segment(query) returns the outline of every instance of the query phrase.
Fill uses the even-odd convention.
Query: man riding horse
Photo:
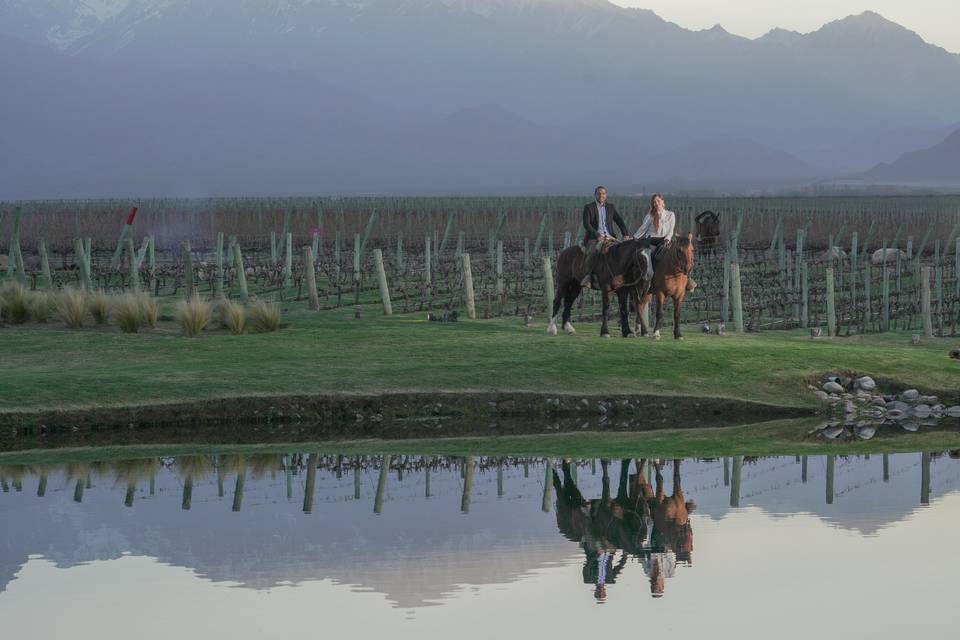
[[[582,216],[585,233],[583,244],[586,251],[586,267],[587,273],[580,283],[581,287],[588,288],[599,288],[595,272],[599,256],[617,241],[611,230],[614,224],[619,228],[622,239],[629,239],[625,223],[614,205],[607,202],[607,191],[605,187],[599,185],[595,190],[595,200],[584,206]]]

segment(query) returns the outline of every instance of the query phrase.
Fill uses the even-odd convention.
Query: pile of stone
[[[810,432],[830,440],[870,439],[883,427],[911,432],[919,431],[921,427],[939,426],[944,419],[960,417],[960,405],[946,406],[935,396],[921,394],[917,389],[908,389],[899,394],[883,394],[870,376],[855,377],[844,375],[831,375],[822,379],[820,388],[809,386],[820,401],[829,408],[832,419]]]

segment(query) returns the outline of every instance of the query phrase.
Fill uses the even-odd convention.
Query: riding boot
[[[686,288],[686,292],[693,292],[698,286],[698,284],[692,277],[688,276]]]

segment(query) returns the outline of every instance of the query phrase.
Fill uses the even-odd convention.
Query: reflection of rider
[[[639,239],[647,239],[652,247],[655,247],[654,254],[654,269],[657,261],[657,254],[665,247],[670,245],[674,236],[676,224],[676,215],[665,208],[665,202],[662,194],[656,194],[651,197],[650,208],[640,227],[633,236]],[[688,274],[688,281],[687,290],[692,291],[698,286]]]
[[[651,552],[643,561],[644,570],[650,579],[651,593],[652,597],[662,597],[664,590],[664,578],[672,577],[677,561],[692,564],[693,532],[688,516],[697,508],[693,501],[685,501],[680,478],[680,460],[675,460],[673,464],[673,493],[668,498],[665,493],[661,465],[655,461],[656,493],[650,486],[645,477],[638,471],[637,479],[641,491],[650,505],[654,525],[651,537]]]
[[[614,233],[612,228],[614,224],[619,228],[622,237],[628,237],[626,226],[615,206],[611,203],[606,203],[607,193],[605,187],[599,185],[595,190],[595,200],[584,206],[582,216],[585,233],[583,242],[586,250],[586,257],[585,262],[586,274],[581,283],[582,288],[598,287],[594,274],[598,257],[605,246],[615,241]]]

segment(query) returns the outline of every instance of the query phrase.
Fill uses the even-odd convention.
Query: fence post
[[[238,284],[240,289],[240,300],[245,303],[248,301],[248,292],[245,272],[240,245],[239,242],[233,242],[233,254],[234,264],[237,275]]]
[[[730,318],[729,314],[730,302],[730,280],[731,268],[730,255],[728,250],[724,255],[722,274],[723,281],[721,303],[721,322],[726,323]]]
[[[292,287],[292,232],[285,233],[285,257],[284,270],[283,274],[284,278],[283,284],[286,289]]]
[[[498,298],[503,296],[504,292],[503,265],[503,242],[498,240],[497,245],[496,270],[496,293]]]
[[[148,237],[147,253],[148,261],[148,271],[150,279],[150,287],[153,288],[157,287],[156,268],[155,241],[152,235]]]
[[[738,262],[732,262],[730,265],[730,294],[733,311],[734,329],[738,332],[744,332],[744,323],[740,271],[740,266]]]
[[[361,277],[361,253],[362,249],[361,238],[359,234],[354,234],[353,270],[355,284],[360,282]]]
[[[464,253],[462,257],[462,263],[465,301],[467,314],[468,319],[476,319],[475,301],[472,275],[470,257],[470,253]]]
[[[424,278],[425,284],[429,287],[432,283],[431,262],[431,240],[428,236],[425,240],[425,259]]]
[[[923,266],[921,270],[921,301],[924,335],[928,338],[933,338],[933,333],[931,311],[930,266]]]
[[[382,251],[376,248],[373,253],[381,297],[384,311],[384,315],[392,315],[392,309],[387,279],[384,266]]]
[[[37,246],[39,255],[41,262],[41,269],[44,285],[48,289],[53,289],[53,281],[50,269],[48,255],[45,242],[43,239],[38,239]]]
[[[872,305],[871,296],[872,272],[872,268],[870,260],[866,259],[864,274],[864,309],[863,320],[864,330],[867,330],[871,321],[871,303]]]
[[[569,231],[565,231],[564,234],[563,249],[568,249],[571,245],[571,232]]]
[[[128,259],[128,264],[131,290],[135,293],[139,293],[141,289],[136,254],[133,239],[129,234],[125,241],[125,246]]]
[[[185,296],[188,299],[192,297],[194,292],[194,279],[192,258],[191,245],[189,240],[183,240],[180,245],[184,274]]]
[[[828,335],[835,337],[837,324],[835,298],[834,275],[834,267],[826,267],[826,308]]]
[[[809,290],[808,265],[806,261],[801,262],[801,301],[800,320],[802,328],[807,328],[809,324]]]
[[[308,296],[309,308],[314,311],[319,311],[320,306],[318,297],[316,279],[314,256],[312,246],[304,246],[304,266],[306,285]]]
[[[549,320],[553,321],[554,293],[554,286],[551,259],[548,255],[543,258],[543,264],[545,283],[545,291],[546,313]]]
[[[276,231],[271,231],[270,234],[271,263],[274,265],[278,265],[278,257],[277,236]]]
[[[224,238],[223,232],[218,232],[216,242],[216,257],[215,264],[216,272],[214,282],[214,294],[217,299],[223,298],[224,272],[223,252]]]
[[[75,250],[81,277],[82,285],[85,290],[89,291],[93,291],[91,276],[91,267],[85,250],[82,238],[77,238],[75,242]]]

